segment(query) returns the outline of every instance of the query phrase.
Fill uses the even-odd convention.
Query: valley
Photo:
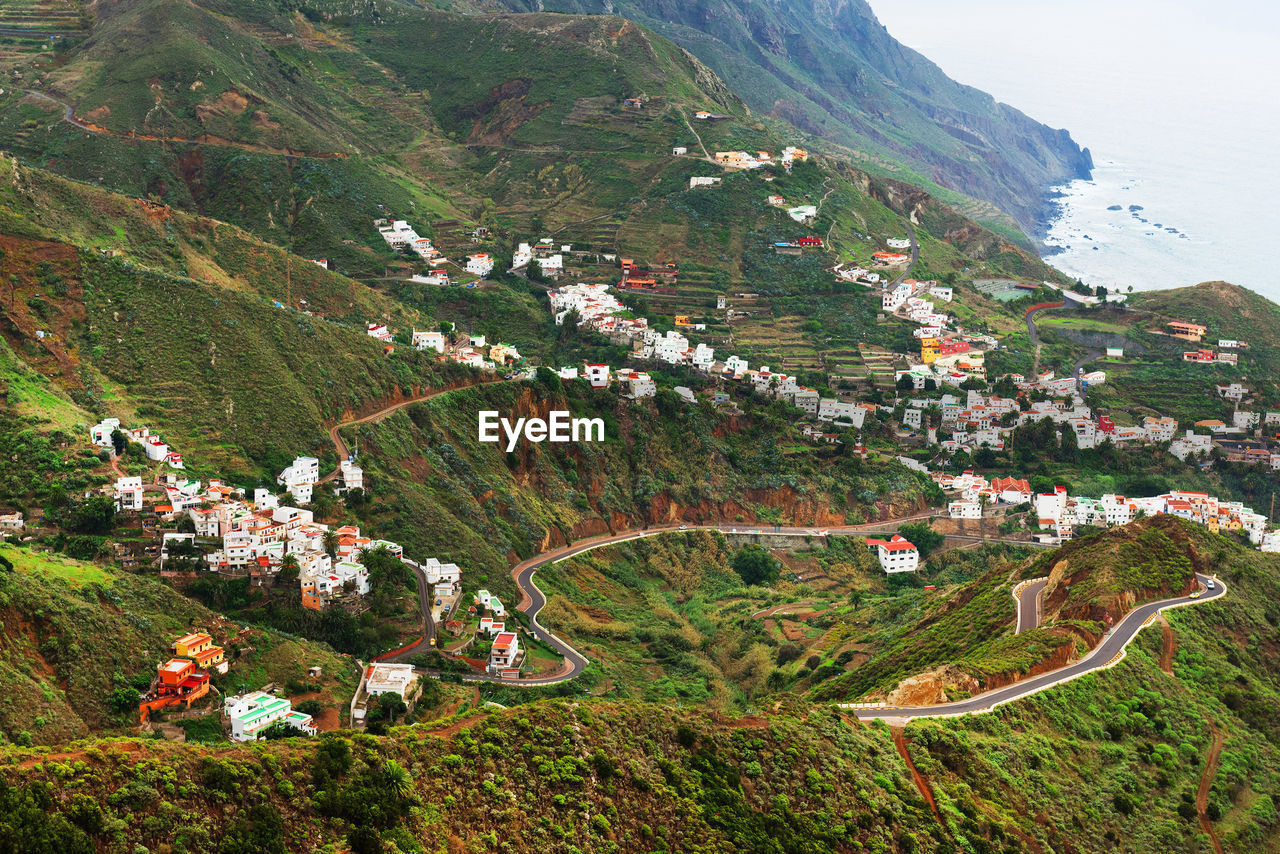
[[[1053,269],[1029,239],[1047,185],[1089,173],[1091,156],[1070,137],[964,86],[891,38],[864,3],[694,5],[367,0],[114,0],[87,4],[13,1],[0,10],[0,479],[0,849],[27,852],[418,852],[523,851],[1280,852],[1280,756],[1274,707],[1280,696],[1280,535],[1273,508],[1280,467],[1280,306],[1225,281],[1143,293],[1095,288]]]

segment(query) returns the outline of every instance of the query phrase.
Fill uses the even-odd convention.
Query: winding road
[[[928,706],[879,706],[853,709],[853,714],[862,721],[882,719],[895,724],[917,718],[934,717],[952,717],[991,711],[1000,705],[1023,698],[1087,674],[1116,665],[1123,659],[1125,648],[1139,632],[1164,609],[1199,604],[1219,598],[1227,593],[1225,586],[1220,580],[1196,573],[1196,578],[1200,585],[1196,594],[1151,602],[1131,610],[1103,639],[1101,643],[1082,659],[1054,670],[962,701]],[[1210,583],[1214,584],[1214,589],[1207,589]]]
[[[1017,619],[1015,635],[1038,626],[1040,619],[1040,595],[1050,579],[1046,577],[1025,582],[1015,587],[1013,594],[1017,604]]]
[[[726,528],[724,524],[666,525],[593,537],[537,555],[514,566],[510,573],[523,598],[516,609],[526,614],[531,634],[562,656],[566,662],[559,672],[538,678],[513,680],[485,674],[468,674],[461,677],[467,681],[499,682],[522,687],[546,686],[571,680],[586,670],[589,660],[573,646],[537,622],[548,599],[535,582],[537,569],[592,550],[658,534],[691,530],[713,530],[730,535],[793,536],[862,536],[889,531],[908,521],[937,515],[937,510],[911,516],[856,525],[821,528],[814,527],[750,526]],[[889,706],[843,703],[860,721],[882,719],[898,726],[914,718],[957,716],[991,711],[999,705],[1017,700],[1086,674],[1113,666],[1122,660],[1126,645],[1164,609],[1202,603],[1226,595],[1223,582],[1198,573],[1199,590],[1190,595],[1148,603],[1131,610],[1086,657],[1063,667],[962,701],[928,706]],[[429,645],[436,628],[431,615],[431,590],[422,567],[412,560],[403,560],[417,576],[423,631],[417,642],[382,656],[378,660],[402,660]],[[1038,597],[1048,579],[1038,579],[1018,585],[1013,591],[1017,621],[1016,633],[1035,627],[1040,620]],[[340,422],[329,431],[340,457],[348,453],[339,433],[341,427],[378,420],[402,408],[456,389],[439,389],[389,405],[372,414]],[[959,536],[952,539],[1036,545],[1025,541]]]

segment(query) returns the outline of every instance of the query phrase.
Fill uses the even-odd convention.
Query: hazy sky
[[[977,87],[1052,127],[1067,128],[1079,144],[1090,148],[1100,169],[1093,195],[1079,199],[1068,223],[1093,239],[1072,240],[1075,256],[1059,258],[1087,280],[1166,287],[1223,277],[1264,292],[1280,302],[1280,284],[1270,252],[1280,228],[1280,170],[1274,160],[1280,134],[1280,4],[1270,0],[955,0],[869,0],[878,17],[896,39],[926,55],[957,81]],[[1148,236],[1146,227],[1129,221],[1127,230],[1106,219],[1111,204],[1142,204],[1153,222],[1180,228],[1190,239]]]
[[[1082,144],[1097,147],[1132,134],[1176,132],[1192,123],[1241,122],[1243,132],[1275,129],[1280,101],[1273,90],[1280,80],[1280,4],[1259,0],[966,0],[869,0],[881,21],[895,37],[934,60],[954,79],[983,89],[1049,125],[1070,128]]]

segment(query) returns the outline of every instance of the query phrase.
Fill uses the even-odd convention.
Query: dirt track
[[[1221,752],[1225,741],[1225,736],[1212,720],[1208,722],[1212,735],[1212,740],[1208,753],[1205,767],[1196,796],[1196,807],[1199,817],[1201,829],[1208,835],[1217,854],[1225,853],[1207,815],[1208,798],[1213,778],[1217,769]]]

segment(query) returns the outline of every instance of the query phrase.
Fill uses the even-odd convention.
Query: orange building
[[[161,698],[170,698],[188,705],[207,694],[210,687],[209,674],[197,669],[195,663],[190,660],[175,658],[158,667],[159,683],[157,693]]]

